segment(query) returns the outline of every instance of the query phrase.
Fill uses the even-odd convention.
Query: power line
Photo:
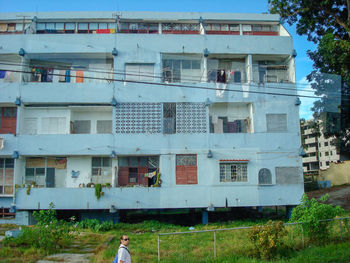
[[[105,71],[100,69],[94,68],[89,67],[89,70],[84,67],[80,67],[76,66],[76,69],[83,68],[85,72],[101,73],[117,75],[130,76],[146,77],[163,79],[165,77],[163,76],[159,76],[143,74],[138,74],[126,73],[126,71],[118,70]],[[23,66],[38,67],[42,67],[49,66],[46,64],[38,64],[38,63],[31,65],[23,63],[14,63],[11,61],[4,61],[3,59],[4,62],[0,62],[0,64],[5,65]],[[302,89],[294,88],[289,88],[283,87],[285,88],[266,86],[264,87],[270,89],[283,90],[287,90],[305,92],[315,93],[315,90],[300,88]],[[297,86],[304,85],[310,86],[310,84],[306,84],[298,83],[300,84],[290,83],[283,83],[283,85],[287,85],[299,87]],[[65,67],[59,65],[54,68],[60,70],[74,70],[69,67]],[[183,80],[194,81],[198,81],[198,78],[184,78],[182,74],[181,79]],[[256,87],[260,87],[261,85],[251,83],[248,85]],[[332,94],[337,95],[340,93],[334,92],[330,92],[327,94]],[[58,62],[61,63],[65,63],[63,62]],[[5,62],[9,62],[7,63],[3,63]]]
[[[200,86],[196,86],[180,84],[161,83],[155,82],[140,81],[132,80],[126,80],[113,78],[109,78],[89,77],[88,76],[80,77],[78,75],[78,78],[92,79],[99,80],[103,80],[111,82],[113,81],[127,83],[134,83],[152,85],[161,86],[174,87],[178,87],[195,89],[214,90],[229,91],[243,93],[248,93],[268,95],[286,96],[291,97],[300,97],[317,99],[321,99],[324,97],[293,94],[287,94],[272,92],[265,92],[246,90],[248,91],[231,89],[224,88],[226,89],[220,89]],[[31,71],[16,70],[0,69],[2,71],[7,71],[14,72],[31,74],[33,72]],[[63,76],[75,77],[77,76],[63,74],[65,75],[55,73],[51,73],[48,75],[57,76]],[[339,99],[342,97],[326,97],[329,99],[331,98],[335,99]]]

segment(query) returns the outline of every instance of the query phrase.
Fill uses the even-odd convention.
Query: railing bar
[[[238,227],[234,228],[216,229],[207,230],[195,231],[178,232],[170,233],[159,233],[159,235],[175,235],[182,234],[201,233],[208,232],[221,231],[240,230],[245,229],[249,229],[253,227],[251,226],[249,227]],[[350,217],[345,217],[343,218],[338,218],[322,220],[318,220],[318,222],[328,221],[339,220],[350,219]],[[284,226],[293,225],[303,224],[303,222],[294,222],[292,223],[285,223],[283,224]]]

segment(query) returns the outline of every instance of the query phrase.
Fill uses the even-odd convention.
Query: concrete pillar
[[[205,209],[203,209],[202,212],[202,224],[208,224],[208,211]]]
[[[120,217],[119,210],[116,211],[116,212],[112,214],[113,218],[113,223],[116,224],[120,222]]]
[[[294,205],[287,205],[286,208],[286,216],[289,220],[290,219],[292,214],[292,210],[297,206]]]
[[[202,81],[200,82],[207,82],[207,75],[208,71],[207,68],[208,58],[206,57],[204,57],[203,62],[203,70]]]
[[[260,214],[261,213],[263,212],[263,207],[261,206],[257,206],[257,210]]]
[[[247,81],[245,82],[250,83],[253,81],[253,70],[252,55],[247,55],[245,61],[245,65]]]

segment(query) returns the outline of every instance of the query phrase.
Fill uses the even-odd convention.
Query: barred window
[[[97,120],[97,133],[100,134],[108,134],[112,133],[112,120]]]
[[[6,158],[0,158],[0,195],[12,195],[13,193],[14,173],[14,159]]]
[[[91,132],[91,121],[89,120],[75,120],[74,123],[74,133],[79,134],[90,134]]]
[[[220,163],[220,182],[247,182],[247,163]]]
[[[272,184],[272,177],[271,172],[270,170],[266,168],[262,168],[262,170],[261,168],[258,175],[259,179],[258,177],[259,181],[259,184]]]

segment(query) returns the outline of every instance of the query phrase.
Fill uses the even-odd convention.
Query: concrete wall
[[[345,161],[341,163],[331,163],[329,168],[328,169],[323,171],[321,169],[319,177],[320,177],[321,182],[322,181],[330,180],[332,185],[336,185],[349,184],[350,182],[350,172],[349,174],[350,166],[350,161]]]

